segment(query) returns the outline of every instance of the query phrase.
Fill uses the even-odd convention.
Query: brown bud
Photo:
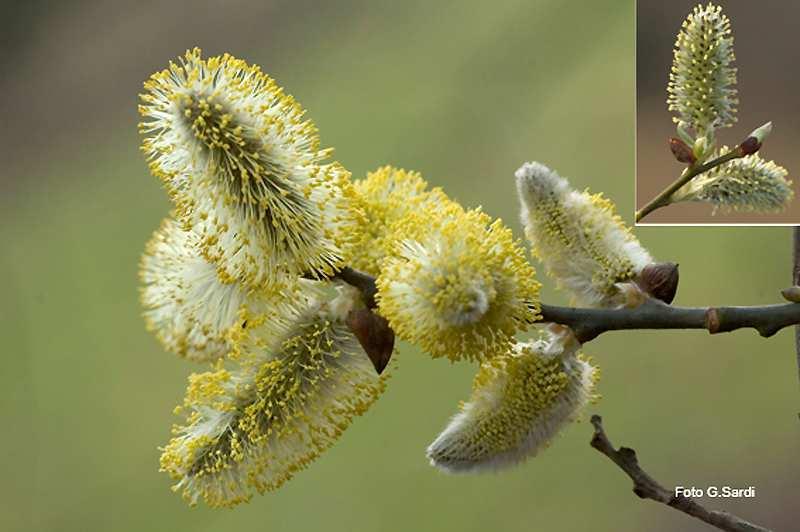
[[[636,280],[636,284],[645,292],[651,296],[668,304],[672,302],[676,294],[679,279],[678,264],[670,262],[663,263],[654,263],[650,264],[644,268]]]
[[[381,374],[390,360],[394,348],[395,335],[387,320],[369,309],[361,308],[349,312],[345,322],[356,337],[372,362],[377,373]]]
[[[794,286],[783,289],[781,292],[782,296],[788,301],[794,303],[800,303],[800,286]]]
[[[687,164],[694,164],[697,160],[692,149],[682,140],[674,137],[669,139],[670,148],[677,161]]]
[[[762,145],[756,137],[751,136],[746,139],[738,146],[738,150],[740,151],[743,156],[751,155],[758,152]]]

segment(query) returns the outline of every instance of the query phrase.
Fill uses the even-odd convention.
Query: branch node
[[[706,310],[705,315],[705,326],[708,330],[710,334],[715,334],[720,332],[720,322],[719,309],[711,307]]]
[[[776,334],[782,327],[774,325],[765,325],[756,328],[761,337],[768,338]]]
[[[619,455],[627,462],[634,464],[638,464],[638,461],[636,453],[632,448],[626,447],[620,447],[618,451]]]

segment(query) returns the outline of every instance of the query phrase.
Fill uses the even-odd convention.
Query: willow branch
[[[728,332],[743,328],[754,328],[762,337],[770,337],[785,327],[800,324],[800,304],[792,303],[756,306],[706,307],[674,307],[656,300],[650,299],[639,307],[633,308],[609,309],[562,307],[542,304],[541,309],[542,321],[566,325],[573,329],[577,338],[582,342],[590,341],[605,332],[619,330],[646,329],[704,329],[713,334]]]
[[[606,332],[618,330],[649,329],[704,329],[713,334],[728,332],[743,328],[754,328],[762,337],[770,337],[785,327],[800,324],[800,303],[790,303],[759,306],[706,307],[674,307],[654,299],[648,299],[645,303],[635,308],[608,309],[600,308],[576,308],[541,304],[541,322],[568,325],[582,343],[589,341]],[[370,308],[376,308],[375,296],[377,292],[374,276],[349,268],[344,268],[333,276],[361,290],[366,305]]]
[[[687,168],[680,177],[647,203],[639,210],[635,214],[635,221],[638,222],[643,218],[656,209],[669,205],[672,195],[679,189],[697,176],[731,160],[743,157],[745,154],[741,147],[738,147],[713,160],[701,165],[692,165]]]
[[[769,532],[769,529],[756,525],[734,515],[723,511],[709,510],[690,497],[676,495],[675,490],[668,490],[642,469],[638,462],[636,452],[632,449],[623,446],[616,450],[604,431],[601,417],[593,414],[591,421],[595,431],[590,445],[614,462],[633,482],[633,491],[638,497],[655,501],[661,503],[700,520],[721,530],[732,532]]]

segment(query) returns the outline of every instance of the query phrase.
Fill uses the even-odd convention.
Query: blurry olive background
[[[158,446],[166,442],[189,372],[200,369],[167,353],[145,332],[137,299],[137,261],[146,241],[170,208],[138,150],[136,104],[142,81],[189,47],[200,45],[207,54],[230,52],[264,68],[301,101],[340,161],[358,177],[386,162],[418,170],[457,199],[504,219],[521,237],[512,172],[531,158],[551,164],[577,186],[605,192],[629,221],[633,206],[634,140],[634,7],[631,1],[568,2],[523,0],[496,2],[353,2],[34,2],[5,5],[2,18],[1,148],[0,268],[3,278],[0,473],[0,529],[7,531],[362,531],[533,530],[576,531],[707,530],[700,522],[631,494],[629,479],[588,446],[591,431],[587,421],[568,427],[549,450],[515,470],[479,476],[447,476],[428,466],[423,451],[468,393],[474,366],[432,360],[404,343],[395,354],[399,366],[384,397],[348,430],[337,445],[280,490],[229,511],[187,507],[158,468]],[[800,490],[798,421],[799,397],[791,330],[765,341],[750,330],[712,337],[700,331],[611,333],[586,346],[603,370],[602,400],[589,411],[603,413],[612,440],[637,448],[647,469],[666,484],[756,486],[756,500],[706,501],[778,529],[788,529]],[[677,305],[775,303],[790,277],[788,228],[641,228],[636,233],[658,258],[680,262],[682,276]],[[566,302],[544,279],[547,302]]]
[[[794,41],[796,22],[800,16],[800,3],[781,0],[715,0],[731,21],[738,80],[738,122],[731,127],[716,131],[718,145],[734,146],[746,138],[752,130],[771,120],[775,128],[760,151],[762,157],[773,161],[789,170],[788,178],[794,182],[795,197],[786,210],[779,213],[713,213],[713,206],[703,203],[680,203],[655,211],[643,219],[641,223],[744,223],[748,224],[781,223],[800,224],[800,152],[798,148],[800,137],[800,72],[797,67],[800,57],[800,49]],[[666,103],[669,74],[673,59],[673,46],[682,23],[699,0],[637,0],[637,165],[636,184],[637,206],[641,207],[677,178],[685,166],[675,160],[668,146],[668,138],[676,136],[676,129]]]

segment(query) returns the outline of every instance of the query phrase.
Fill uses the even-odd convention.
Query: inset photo
[[[705,225],[800,225],[800,201],[797,197],[797,177],[800,170],[800,71],[797,67],[800,50],[795,44],[796,22],[800,16],[800,3],[772,0],[757,2],[738,0],[715,2],[639,0],[637,4],[637,103],[635,216],[636,224]]]

